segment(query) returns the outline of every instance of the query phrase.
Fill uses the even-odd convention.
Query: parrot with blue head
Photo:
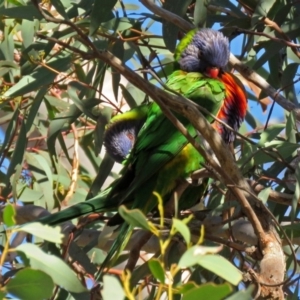
[[[219,116],[226,123],[237,131],[245,115],[247,104],[242,86],[238,79],[234,76],[224,72],[229,59],[229,53],[228,40],[221,32],[210,29],[196,29],[189,32],[177,47],[174,55],[175,61],[174,65],[176,69],[186,72],[199,73],[203,74],[208,78],[213,78],[221,80],[226,86],[227,90],[227,94],[231,93],[235,86],[238,86],[236,93],[241,99],[240,104],[235,109],[231,106],[231,115],[225,113],[225,109],[221,110]],[[108,153],[114,158],[114,160],[120,163],[127,157],[133,147],[139,131],[147,117],[147,112],[152,104],[148,105],[143,105],[113,118],[107,128],[104,139],[104,144]],[[218,131],[223,135],[224,141],[228,143],[234,141],[234,134],[216,123],[214,127],[219,127]],[[185,73],[174,72],[167,83],[169,87],[173,88],[182,76],[177,76]],[[224,101],[224,107],[235,104],[231,97],[226,101]]]
[[[120,177],[101,193],[88,201],[78,204],[41,220],[45,224],[55,224],[93,212],[104,212],[116,210],[121,203],[131,208],[138,208],[146,214],[154,209],[157,205],[157,199],[153,192],[157,192],[166,201],[181,180],[185,180],[205,163],[204,159],[198,152],[165,116],[158,105],[153,102],[113,118],[107,129],[105,137],[105,145],[108,152],[115,160],[124,164]],[[177,92],[201,106],[234,129],[238,130],[246,114],[247,106],[247,100],[245,91],[239,80],[232,73],[227,73],[224,69],[228,62],[230,53],[228,39],[220,32],[210,29],[202,29],[189,32],[180,42],[175,52],[175,70],[168,78],[166,84],[168,88]],[[232,142],[236,135],[226,127],[208,115],[204,115],[221,136],[226,143]],[[125,223],[109,254],[108,259],[119,249],[129,235],[129,226]],[[182,122],[192,137],[197,138],[198,134],[187,118],[176,114],[177,118]],[[113,218],[107,223],[112,226],[120,222],[120,218]]]

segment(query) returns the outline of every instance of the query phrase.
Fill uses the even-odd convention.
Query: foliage
[[[58,0],[47,1],[9,0],[0,2],[1,28],[0,57],[1,92],[1,124],[5,132],[0,149],[1,200],[9,204],[3,209],[2,246],[1,265],[3,269],[0,297],[12,295],[24,299],[98,299],[100,291],[104,299],[109,299],[113,291],[116,299],[121,299],[124,295],[131,300],[138,293],[142,299],[158,299],[163,294],[170,298],[187,300],[203,298],[210,294],[210,299],[250,299],[256,292],[253,286],[241,282],[244,268],[256,270],[262,255],[256,247],[258,243],[252,228],[237,235],[244,227],[240,220],[242,207],[222,180],[211,179],[208,191],[193,219],[180,212],[171,220],[162,218],[161,204],[159,218],[151,217],[147,218],[139,211],[119,207],[123,218],[133,226],[144,229],[134,245],[139,250],[141,237],[156,236],[156,244],[146,251],[155,253],[151,259],[136,266],[132,273],[119,271],[114,266],[132,255],[121,255],[105,276],[96,276],[110,244],[106,242],[115,238],[105,224],[111,213],[103,215],[91,214],[87,218],[78,220],[76,227],[67,222],[61,228],[64,234],[63,239],[58,228],[32,223],[48,212],[90,199],[118,176],[119,169],[103,149],[103,135],[106,125],[113,115],[151,100],[129,76],[125,78],[111,66],[110,62],[99,59],[95,52],[108,51],[148,82],[160,87],[173,69],[173,53],[178,40],[187,28],[221,26],[223,32],[238,48],[233,51],[243,63],[260,75],[286,99],[280,110],[283,117],[278,121],[272,112],[269,89],[261,87],[261,83],[250,77],[238,75],[247,89],[249,112],[234,145],[238,167],[245,178],[250,179],[254,190],[260,200],[265,203],[278,222],[289,221],[296,222],[277,227],[286,255],[286,279],[282,289],[289,295],[293,295],[293,283],[298,283],[297,269],[288,238],[297,252],[300,232],[298,227],[299,197],[298,112],[293,110],[298,104],[298,80],[300,25],[299,21],[300,3],[282,0],[266,1],[247,0],[239,1],[167,0],[154,2],[179,17],[177,21],[152,10],[153,1],[84,0],[80,1]],[[257,105],[271,117],[264,124],[257,116]],[[36,237],[30,243],[20,244],[28,235]],[[14,206],[19,198],[25,206]],[[234,207],[235,211],[233,216],[227,214]],[[113,274],[119,275],[120,281]]]

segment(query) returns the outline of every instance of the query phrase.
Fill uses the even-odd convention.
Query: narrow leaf
[[[157,259],[154,258],[148,261],[149,268],[154,277],[160,281],[162,283],[166,282],[165,281],[165,277],[164,270],[162,266],[160,261]]]
[[[93,35],[97,30],[101,23],[109,20],[113,18],[114,16],[112,12],[112,10],[115,5],[117,1],[118,0],[95,0],[94,3],[93,9],[91,15],[91,20],[89,32],[89,35]]]
[[[173,225],[176,229],[183,237],[187,245],[191,244],[190,243],[191,238],[191,234],[189,229],[187,225],[182,221],[177,219],[173,219]]]
[[[104,275],[103,280],[103,289],[102,293],[101,293],[104,300],[109,300],[113,299],[118,300],[122,300],[125,298],[125,294],[119,280],[116,277],[108,275]]]
[[[64,236],[61,232],[61,228],[59,226],[53,227],[36,222],[32,222],[34,223],[29,223],[22,226],[21,226],[15,230],[18,231],[24,231],[42,239],[55,243],[62,243],[62,240]]]
[[[146,230],[150,230],[150,227],[144,215],[141,211],[137,209],[129,210],[123,205],[121,205],[118,210],[121,216],[126,222],[134,227],[139,227]]]
[[[16,223],[15,216],[16,214],[14,206],[11,204],[7,204],[4,209],[3,212],[3,221],[6,226],[10,227],[15,225]]]

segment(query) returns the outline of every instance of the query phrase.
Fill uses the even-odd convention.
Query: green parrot
[[[157,206],[157,199],[153,192],[157,192],[166,202],[181,181],[189,178],[192,173],[200,168],[205,161],[198,152],[164,115],[158,105],[154,102],[114,118],[107,130],[105,145],[108,152],[117,162],[123,161],[124,166],[118,179],[96,197],[44,218],[39,221],[52,225],[93,212],[101,212],[116,211],[120,204],[124,204],[130,209],[136,208],[147,214]],[[175,65],[176,69],[168,78],[166,85],[171,89],[181,94],[201,106],[236,130],[238,130],[245,116],[247,108],[247,98],[243,87],[234,75],[223,71],[229,60],[229,43],[227,38],[220,32],[210,29],[202,29],[189,32],[180,42],[175,53]],[[232,142],[235,137],[234,133],[206,114],[207,119],[220,134],[226,143]],[[131,228],[125,223],[109,254],[108,259],[126,242]],[[188,120],[179,114],[174,114],[187,129],[190,135],[195,138],[199,138],[198,133]],[[114,216],[107,225],[114,225],[120,223],[121,219]]]

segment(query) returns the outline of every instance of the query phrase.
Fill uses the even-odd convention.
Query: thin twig
[[[69,201],[73,195],[74,194],[78,176],[79,160],[78,148],[79,146],[78,135],[76,127],[73,122],[71,125],[71,127],[73,132],[74,140],[74,150],[72,167],[71,176],[71,183],[69,187],[68,191],[62,203],[63,206],[67,206]]]
[[[252,35],[263,36],[268,38],[273,41],[281,43],[292,48],[300,48],[300,44],[296,44],[289,41],[290,40],[282,39],[278,38],[270,35],[264,32],[260,32],[251,30],[243,29],[239,27],[228,27],[226,28],[231,28],[235,29],[235,32],[239,33],[243,33]]]

